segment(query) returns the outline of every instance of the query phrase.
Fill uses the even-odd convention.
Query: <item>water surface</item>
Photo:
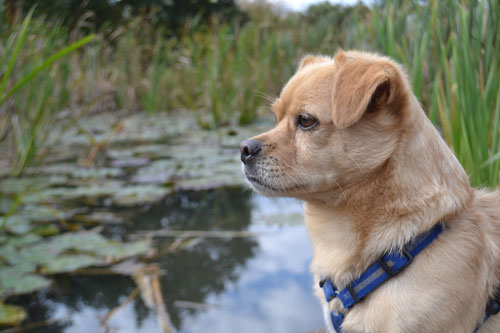
[[[309,268],[312,255],[310,242],[302,222],[302,204],[292,199],[268,199],[239,188],[220,188],[215,190],[179,192],[166,198],[159,203],[139,209],[123,209],[112,211],[123,218],[123,223],[109,225],[104,233],[114,238],[126,240],[133,233],[146,230],[244,230],[259,233],[257,237],[232,238],[196,238],[185,241],[179,249],[173,252],[167,251],[175,239],[163,237],[155,238],[155,248],[159,255],[153,259],[161,268],[161,289],[172,325],[178,332],[305,332],[323,328],[322,312],[317,300],[312,295],[312,279]],[[160,332],[155,311],[148,308],[140,297],[119,308],[104,327],[101,322],[110,309],[117,308],[136,287],[132,278],[117,275],[101,276],[59,275],[50,290],[27,296],[19,297],[14,301],[28,307],[30,322],[59,319],[56,323],[32,329],[39,332],[91,332],[95,331],[128,332]],[[111,209],[96,206],[96,211]]]

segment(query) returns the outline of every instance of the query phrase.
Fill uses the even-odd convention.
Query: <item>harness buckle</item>
[[[499,313],[500,311],[500,303],[495,299],[491,299],[487,304],[485,313],[486,312],[489,315],[495,315]]]
[[[403,270],[412,262],[414,257],[411,253],[411,252],[406,249],[406,247],[403,247],[401,253],[406,259],[406,262],[396,269],[392,269],[384,260],[384,256],[381,257],[378,261],[379,266],[381,267],[388,276],[393,277],[399,273]]]
[[[324,279],[319,282],[320,289],[321,288],[322,288],[325,296],[325,298],[328,303],[332,300],[337,297],[338,292],[336,288],[333,284],[329,279]]]

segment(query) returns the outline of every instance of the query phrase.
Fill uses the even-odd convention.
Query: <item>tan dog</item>
[[[385,253],[391,250],[400,249],[410,240],[441,222],[447,227],[404,271],[387,281],[347,312],[337,298],[327,304],[320,287],[315,287],[327,315],[327,325],[332,329],[328,314],[332,309],[344,314],[342,329],[346,332],[472,332],[482,320],[488,300],[499,283],[500,267],[500,193],[473,189],[463,168],[426,116],[412,91],[403,69],[388,58],[368,53],[339,51],[334,58],[307,56],[301,63],[297,72],[286,85],[272,107],[277,120],[276,128],[242,143],[241,149],[244,171],[252,187],[266,196],[296,197],[305,201],[305,221],[315,251],[311,269],[317,279],[328,277],[340,289],[345,287]],[[500,314],[490,317],[479,332],[500,332]]]

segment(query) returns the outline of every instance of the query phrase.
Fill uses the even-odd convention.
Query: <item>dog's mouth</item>
[[[246,173],[246,177],[252,187],[259,192],[263,194],[279,194],[284,195],[289,194],[302,187],[301,185],[285,186],[280,186],[272,185],[265,181],[257,177],[247,174]]]

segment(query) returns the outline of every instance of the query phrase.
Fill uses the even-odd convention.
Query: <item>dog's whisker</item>
[[[276,98],[269,95],[263,92],[256,90],[253,91],[259,96],[262,97],[270,104],[272,104],[275,100]]]
[[[348,157],[356,166],[361,173],[362,171],[362,170],[358,163],[352,158],[350,154],[346,151],[345,153]]]
[[[334,182],[338,187],[342,193],[344,197],[345,200],[347,200],[347,198],[344,191],[338,183],[337,181],[333,180]]]

